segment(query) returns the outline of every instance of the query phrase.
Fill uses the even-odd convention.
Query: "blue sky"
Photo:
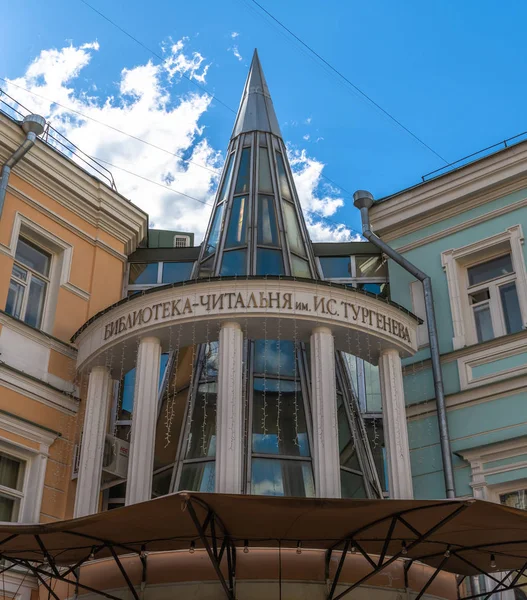
[[[527,7],[523,2],[458,1],[393,3],[386,0],[355,1],[261,0],[262,5],[449,162],[527,129],[527,81],[523,73],[527,56],[527,40],[524,35]],[[442,166],[443,162],[323,67],[249,0],[185,2],[118,0],[89,0],[92,4],[159,54],[163,43],[185,39],[183,51],[188,58],[194,51],[202,57],[201,68],[209,64],[203,86],[229,106],[236,110],[254,47],[258,48],[284,138],[300,155],[295,168],[305,173],[299,190],[312,195],[306,206],[331,218],[320,237],[340,239],[341,229],[332,233],[332,221],[346,224],[348,234],[360,223],[348,193],[329,189],[324,181],[312,177],[317,169],[350,192],[363,187],[380,197],[420,182],[421,175]],[[0,25],[0,76],[12,79],[23,77],[29,64],[43,51],[98,42],[99,50],[89,50],[90,60],[67,84],[80,101],[82,91],[91,94],[101,106],[110,95],[116,104],[132,100],[118,96],[122,70],[159,61],[78,0],[27,0],[22,3],[6,3]],[[193,116],[196,127],[171,149],[201,161],[195,146],[205,139],[208,147],[203,159],[208,166],[219,166],[232,128],[234,114],[216,101]],[[207,211],[193,213],[190,199],[168,220],[163,216],[173,200],[159,199],[159,206],[146,202],[147,187],[134,188],[124,181],[124,192],[148,210],[153,206],[153,222],[159,226],[200,226]],[[214,180],[191,183],[166,164],[163,172],[156,173],[153,166],[145,175],[163,182],[170,172],[185,190],[209,202]],[[163,117],[192,92],[201,94],[200,89],[178,76],[161,82],[170,95]],[[113,157],[87,129],[73,132],[74,141],[81,147]],[[143,159],[127,152],[126,164],[131,171],[139,171]],[[148,139],[165,147],[170,140],[157,141],[155,130]],[[136,127],[123,119],[122,127]],[[190,214],[185,220],[180,213],[186,209]],[[36,79],[30,89],[36,90],[40,82]],[[172,117],[185,118],[185,110]],[[243,59],[235,57],[234,46]]]

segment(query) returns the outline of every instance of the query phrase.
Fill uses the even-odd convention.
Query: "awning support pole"
[[[139,596],[135,588],[119,558],[112,545],[109,545],[108,547],[123,577],[135,600],[140,600]]]
[[[189,499],[186,503],[186,507],[193,521],[201,541],[206,550],[213,567],[224,590],[226,595],[229,600],[235,600],[233,592],[227,584],[224,577],[219,563],[213,551],[205,534],[205,532],[197,516],[191,500]]]
[[[350,540],[346,540],[344,545],[336,572],[333,581],[327,600],[332,600],[335,591],[338,584],[339,579],[348,551],[350,544]]]
[[[445,556],[439,565],[416,597],[415,600],[420,600],[442,569],[448,560],[450,555],[445,555]]]
[[[55,564],[55,561],[46,548],[39,535],[34,536],[46,559],[54,574],[58,576],[59,572]]]

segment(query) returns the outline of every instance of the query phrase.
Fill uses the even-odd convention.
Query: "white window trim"
[[[468,300],[468,292],[467,267],[503,254],[503,249],[510,250],[512,263],[516,278],[515,279],[522,318],[523,328],[527,327],[527,275],[523,253],[524,236],[521,225],[517,224],[508,228],[503,232],[468,245],[459,248],[446,250],[441,255],[442,265],[446,273],[454,331],[453,346],[454,350],[477,343],[477,339],[473,315]]]
[[[47,293],[45,312],[42,321],[42,330],[51,332],[53,324],[59,286],[71,292],[86,301],[90,300],[90,293],[70,282],[71,269],[74,250],[73,246],[26,217],[19,212],[16,211],[8,250],[9,257],[15,258],[18,240],[20,236],[25,237],[46,251],[52,254],[49,277],[50,283],[50,288]]]
[[[474,497],[498,503],[501,494],[520,489],[527,488],[527,479],[519,479],[499,484],[487,484],[486,476],[508,472],[527,467],[527,461],[513,463],[485,469],[483,464],[525,454],[527,446],[527,436],[522,436],[517,438],[458,452],[471,466],[471,484]]]
[[[17,435],[21,437],[39,444],[39,450],[14,442],[5,438],[0,437],[0,451],[26,462],[24,477],[23,492],[18,515],[18,522],[31,523],[36,523],[40,521],[40,514],[46,469],[50,446],[58,438],[57,434],[21,420],[12,415],[0,413],[0,429]]]

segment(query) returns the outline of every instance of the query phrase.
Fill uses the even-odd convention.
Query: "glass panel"
[[[279,240],[274,203],[274,198],[272,197],[259,195],[258,200],[258,243],[266,245],[279,246]]]
[[[4,495],[0,495],[0,521],[13,521],[17,518],[14,516],[15,500]]]
[[[475,304],[488,300],[490,300],[490,293],[489,289],[485,289],[468,295],[471,301],[471,304]]]
[[[510,254],[506,255],[468,268],[469,285],[475,285],[513,272],[512,262]]]
[[[205,278],[213,276],[214,257],[210,257],[210,258],[202,262],[202,263],[199,270],[198,277],[201,278]]]
[[[338,434],[338,436],[340,459],[340,465],[359,471],[362,470],[358,459],[357,452],[349,422],[348,414],[344,405],[342,394],[338,392],[337,397]]]
[[[9,287],[8,295],[6,305],[6,312],[11,315],[20,319],[22,307],[24,295],[25,287],[19,283],[11,279]]]
[[[233,201],[232,207],[225,245],[226,248],[242,245],[246,244],[246,223],[247,201],[247,197],[235,197]]]
[[[13,267],[12,276],[24,282],[27,281],[28,272],[24,269],[15,263],[14,262]]]
[[[130,263],[129,284],[156,284],[158,281],[158,262],[153,263]]]
[[[216,436],[216,383],[203,383],[198,386],[193,412],[191,428],[187,444],[187,448],[185,458],[189,459],[196,458],[211,457],[215,456]]]
[[[258,188],[259,192],[268,193],[273,193],[271,174],[269,160],[269,156],[267,148],[259,148],[259,160],[258,183]]]
[[[23,466],[20,461],[11,458],[0,453],[0,485],[17,490],[22,490],[22,486]]]
[[[513,281],[512,283],[499,287],[503,312],[506,328],[508,334],[517,332],[522,330],[522,321],[517,292],[516,285]]]
[[[276,375],[279,373],[283,376],[295,376],[294,349],[294,343],[290,341],[279,340],[257,340],[255,343],[255,359],[254,372],[269,375]]]
[[[227,198],[229,190],[232,174],[234,163],[234,156],[232,153],[230,156],[225,178],[223,184],[222,189],[219,196],[218,203],[223,202]]]
[[[188,280],[191,276],[193,265],[195,263],[189,262],[163,262],[162,279],[162,283],[174,283]]]
[[[223,210],[225,205],[223,203],[217,207],[214,217],[206,247],[205,254],[206,255],[210,254],[216,250],[219,239],[221,229],[222,221]]]
[[[183,465],[179,487],[180,490],[184,490],[204,492],[215,492],[215,464],[212,460],[208,462],[187,464]]]
[[[380,295],[382,294],[386,284],[372,283],[364,283],[362,284],[358,284],[356,288],[376,295]]]
[[[300,383],[282,380],[255,378],[253,400],[253,431],[252,446],[253,452],[278,455],[301,456],[309,456],[309,448],[305,415]]]
[[[360,475],[341,470],[341,498],[367,498],[363,477]]]
[[[251,152],[250,148],[244,148],[242,152],[234,194],[242,193],[248,193],[250,185],[250,162]]]
[[[215,342],[211,342],[205,345],[205,349],[203,359],[203,368],[200,376],[202,379],[207,378],[212,378],[217,376],[218,370],[218,343],[216,340]]]
[[[384,440],[384,436],[382,419],[374,419],[365,419],[364,422],[367,436],[372,453],[374,462],[383,491],[388,491],[388,485],[387,470],[385,461]]]
[[[500,495],[500,503],[510,507],[527,510],[527,489],[515,491]]]
[[[324,278],[348,278],[352,277],[350,259],[347,255],[346,257],[321,257],[319,258],[323,273]]]
[[[21,238],[18,241],[15,259],[41,274],[48,277],[51,258],[49,254],[44,252],[30,242],[29,242]]]
[[[220,272],[221,276],[246,276],[246,250],[237,250],[235,251],[225,252],[223,255],[222,264]]]
[[[488,304],[474,307],[474,312],[478,342],[486,341],[494,338],[494,335],[491,318],[490,308]]]
[[[283,496],[306,497],[314,497],[315,493],[311,464],[303,461],[292,461],[272,459],[253,458],[252,463],[251,493],[257,495]]]
[[[291,259],[292,275],[296,277],[311,278],[311,273],[308,261],[297,257],[291,254]]]
[[[126,373],[121,384],[120,400],[120,404],[118,412],[118,420],[130,420],[132,416],[134,400],[136,369],[134,368]],[[166,368],[168,363],[169,355],[168,353],[163,353],[160,358],[160,367],[158,384],[160,388],[163,381]]]
[[[281,197],[288,200],[292,200],[291,192],[289,186],[287,179],[283,158],[281,152],[276,152],[276,157],[278,169],[279,182]]]
[[[285,223],[287,237],[289,242],[290,250],[302,256],[306,256],[305,248],[294,206],[288,203],[283,203],[283,207]]]
[[[366,402],[367,412],[382,412],[382,400],[380,387],[379,368],[376,366],[364,361],[365,388],[366,390]]]
[[[356,272],[356,277],[388,277],[386,262],[382,260],[381,256],[377,255],[372,256],[355,256]]]
[[[256,275],[283,275],[284,271],[282,255],[281,251],[277,250],[262,249],[258,249],[257,254],[257,262]]]
[[[32,276],[29,288],[29,292],[25,314],[24,321],[28,324],[34,327],[40,328],[43,311],[46,288],[47,284],[35,276]]]
[[[169,493],[170,489],[170,485],[172,473],[172,467],[159,473],[153,475],[152,486],[152,496],[153,498],[165,495]]]

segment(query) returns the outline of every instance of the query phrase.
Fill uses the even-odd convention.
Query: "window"
[[[517,290],[515,282],[516,278],[510,253],[467,268],[468,288],[469,303],[472,310],[478,343],[483,342],[498,336],[514,333],[522,329],[522,321]]]
[[[229,248],[246,244],[246,224],[247,202],[247,197],[241,196],[234,198],[231,211],[229,224],[226,237],[225,248]]]
[[[190,237],[185,235],[175,235],[173,239],[173,246],[176,247],[186,247],[190,246]]]
[[[11,456],[2,452],[0,455],[0,521],[17,521],[19,516],[20,506],[23,496],[23,489],[25,470],[25,462]]]
[[[523,234],[521,225],[514,225],[503,232],[462,247],[444,251],[441,256],[447,279],[454,336],[452,342],[454,350],[501,336],[519,331],[524,328],[527,318],[527,277],[523,253]]]
[[[128,283],[128,292],[132,293],[165,284],[174,283],[190,279],[194,263],[189,261],[183,262],[161,261],[163,262],[141,263],[130,263]]]
[[[510,507],[527,510],[527,489],[520,489],[522,490],[513,491],[508,493],[502,494],[499,497],[500,503]]]
[[[350,256],[322,256],[318,258],[324,279],[347,285],[378,295],[385,297],[389,297],[388,273],[386,262],[381,255],[352,255]]]
[[[49,278],[51,262],[51,255],[45,252],[28,240],[19,237],[9,288],[6,306],[6,312],[34,327],[40,328],[42,323],[47,291],[49,287]]]

